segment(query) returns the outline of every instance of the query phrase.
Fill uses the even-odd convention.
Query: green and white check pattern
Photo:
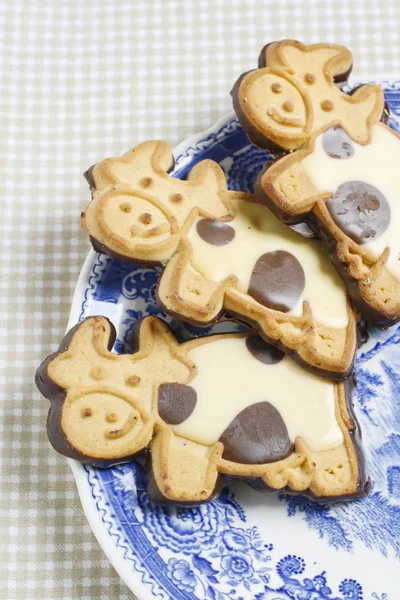
[[[67,462],[50,448],[45,433],[47,405],[33,385],[33,372],[44,355],[55,349],[65,330],[73,288],[89,245],[78,224],[80,213],[90,198],[81,172],[99,159],[120,154],[144,139],[166,139],[172,146],[190,134],[208,127],[231,108],[229,90],[239,74],[256,66],[259,51],[267,41],[287,37],[309,42],[332,41],[350,46],[355,56],[354,75],[369,77],[371,73],[400,73],[400,5],[398,0],[301,0],[295,1],[225,0],[117,0],[113,2],[84,0],[4,0],[0,4],[1,47],[0,64],[0,164],[2,189],[0,211],[1,366],[0,407],[0,600],[126,600],[133,597],[107,561],[87,525]]]

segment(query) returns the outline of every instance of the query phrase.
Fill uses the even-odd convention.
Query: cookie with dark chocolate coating
[[[371,324],[385,328],[396,323],[400,318],[400,238],[398,234],[400,223],[400,185],[397,173],[400,162],[400,135],[379,121],[373,126],[370,143],[358,144],[345,129],[338,125],[331,126],[321,134],[312,137],[303,148],[290,155],[281,158],[261,173],[256,181],[256,193],[259,201],[269,207],[280,220],[287,224],[300,223],[309,224],[321,239],[332,262],[342,279],[355,307]]]
[[[280,149],[280,153],[292,152],[265,166],[256,183],[256,194],[259,201],[268,206],[281,221],[292,226],[306,228],[320,237],[327,249],[331,260],[342,279],[356,309],[370,322],[380,327],[388,327],[400,319],[400,238],[396,234],[400,221],[397,199],[400,193],[397,174],[400,157],[399,136],[386,125],[387,116],[382,89],[376,85],[360,85],[347,95],[340,89],[351,69],[352,55],[345,47],[329,44],[305,45],[292,40],[269,43],[260,54],[259,69],[246,74],[239,79],[232,92],[235,110],[242,125],[253,142],[262,147]]]
[[[211,500],[231,477],[241,478],[272,490],[303,494],[316,501],[348,500],[362,497],[368,491],[358,425],[353,415],[349,383],[336,383],[307,373],[286,356],[253,333],[225,334],[200,338],[178,344],[167,326],[159,319],[148,317],[138,324],[133,345],[135,353],[118,355],[111,352],[116,330],[105,317],[89,317],[69,331],[58,351],[47,358],[38,369],[36,379],[38,389],[52,402],[47,425],[49,439],[59,453],[85,463],[106,467],[131,460],[148,449],[148,489],[154,501],[191,505]]]
[[[246,73],[239,77],[232,90],[233,107],[242,126],[253,143],[262,148],[267,148],[274,154],[295,150],[300,147],[313,135],[319,135],[329,124],[340,123],[349,131],[356,142],[363,144],[370,140],[372,125],[380,119],[384,110],[383,94],[378,85],[361,85],[352,95],[344,94],[340,89],[351,71],[352,63],[352,55],[348,49],[340,45],[321,43],[307,46],[295,40],[283,40],[268,44],[261,52],[258,69]]]
[[[168,172],[173,162],[168,146],[162,142],[145,142],[122,157],[103,161],[89,170],[87,178],[92,188],[93,198],[82,218],[82,225],[89,232],[94,249],[126,261],[131,261],[148,266],[162,262],[166,266],[159,282],[157,294],[159,302],[166,312],[201,326],[208,326],[229,312],[254,327],[265,339],[290,355],[305,368],[336,380],[344,379],[351,374],[356,344],[356,318],[347,301],[343,285],[315,244],[310,245],[300,236],[284,227],[262,206],[256,202],[254,195],[229,190],[221,166],[210,160],[202,161],[191,170],[187,180],[182,181],[171,176]]]
[[[231,315],[255,329],[265,340],[288,354],[307,370],[337,380],[350,376],[356,344],[356,318],[348,301],[344,287],[318,243],[309,240],[282,224],[263,206],[255,201],[253,196],[248,195],[232,200],[233,216],[228,222],[197,217],[183,236],[176,252],[166,266],[158,282],[157,293],[158,302],[168,314],[200,326],[207,326],[219,320],[222,314]]]

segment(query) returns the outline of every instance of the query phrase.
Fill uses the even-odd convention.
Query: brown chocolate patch
[[[190,416],[194,409],[197,401],[197,393],[191,386],[177,383],[166,383],[159,386],[158,395],[158,411],[161,419],[168,424],[177,425],[185,421]]]
[[[340,229],[354,241],[359,244],[367,243],[379,237],[388,228],[390,221],[390,206],[383,194],[376,187],[361,181],[350,181],[341,185],[336,192],[328,201],[326,205],[333,219]]]
[[[249,335],[246,339],[246,346],[247,348],[254,358],[266,365],[273,365],[279,363],[284,357],[284,353],[279,349],[274,347],[266,342],[258,335],[254,334],[255,335]]]
[[[219,246],[224,246],[231,242],[235,236],[235,229],[228,224],[218,220],[205,219],[201,219],[197,224],[196,228],[199,235],[203,240],[212,245]]]
[[[336,159],[348,159],[352,157],[355,151],[353,142],[344,129],[337,125],[330,128],[323,133],[322,140],[323,148],[327,155]]]
[[[224,444],[223,458],[230,461],[247,464],[263,464],[282,460],[292,452],[293,444],[289,438],[286,426],[279,412],[271,403],[263,401],[252,405],[240,412],[221,435],[220,440]]]
[[[282,250],[265,253],[257,261],[251,276],[248,293],[259,303],[269,308],[283,312],[288,312],[296,305],[305,287],[305,277],[303,269],[297,258],[290,253]]]

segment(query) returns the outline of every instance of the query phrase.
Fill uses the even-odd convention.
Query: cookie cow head
[[[185,382],[190,376],[192,365],[179,355],[178,346],[173,336],[160,320],[153,319],[145,320],[136,339],[138,349],[137,353],[119,356],[110,352],[115,340],[115,329],[105,317],[90,317],[70,331],[62,342],[58,351],[47,358],[37,371],[36,383],[41,393],[52,401],[47,424],[49,440],[56,450],[69,457],[101,466],[105,466],[126,460],[147,446],[153,434],[155,420],[154,393],[158,383]]]
[[[195,339],[178,346],[167,326],[157,319],[150,317],[143,320],[136,335],[138,352],[128,355],[117,355],[110,352],[115,333],[111,324],[104,317],[90,317],[70,331],[58,350],[39,367],[36,380],[39,390],[52,401],[48,422],[49,438],[54,447],[63,454],[91,464],[106,466],[129,460],[146,447],[150,448],[148,463],[150,495],[157,501],[198,502],[210,499],[219,486],[220,475],[243,477],[267,489],[303,492],[314,499],[321,500],[359,497],[365,494],[366,482],[356,424],[351,418],[350,387],[308,375],[280,352],[253,334],[226,334]]]
[[[344,47],[331,44],[318,44],[307,46],[291,39],[269,44],[261,52],[258,69],[248,72],[240,77],[232,91],[234,109],[244,129],[255,144],[263,148],[273,149],[277,146],[286,150],[294,150],[304,144],[310,136],[319,132],[329,125],[341,124],[349,131],[353,139],[362,144],[369,142],[371,126],[380,119],[384,106],[382,89],[375,85],[365,85],[358,88],[350,95],[344,94],[336,83],[342,84],[346,81],[352,66],[352,54]]]
[[[187,179],[183,181],[169,175],[174,163],[172,154],[167,144],[161,141],[149,141],[139,145],[120,158],[109,158],[93,166],[85,175],[92,189],[92,200],[81,218],[81,227],[87,230],[96,251],[144,265],[158,264],[170,258],[178,245],[183,229],[193,218],[196,213],[215,218],[229,218],[231,211],[225,178],[221,168],[212,160],[204,160],[191,169]]]

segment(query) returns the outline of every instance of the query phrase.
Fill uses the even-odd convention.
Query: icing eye
[[[83,408],[81,412],[81,416],[85,418],[90,417],[92,416],[93,412],[91,408],[85,407],[87,408]]]
[[[132,208],[132,205],[126,202],[122,203],[121,203],[119,207],[122,212],[126,212],[127,213],[131,212]]]
[[[139,384],[141,380],[139,376],[135,375],[131,375],[133,376],[128,377],[125,382],[127,386],[133,387],[138,385]]]
[[[139,217],[139,221],[143,224],[147,225],[151,223],[152,219],[152,215],[149,213],[142,213]]]
[[[206,219],[201,219],[197,224],[196,228],[199,236],[206,242],[215,246],[223,246],[229,244],[235,237],[235,229],[228,224],[218,220]]]
[[[355,147],[351,139],[343,128],[337,125],[326,130],[323,134],[322,141],[323,149],[329,157],[337,159],[349,159],[355,154]]]
[[[326,112],[328,112],[332,111],[334,107],[333,103],[329,100],[326,99],[321,102],[321,109]]]
[[[151,187],[153,183],[153,179],[150,177],[145,177],[141,179],[139,183],[140,183],[141,187],[146,188]]]

